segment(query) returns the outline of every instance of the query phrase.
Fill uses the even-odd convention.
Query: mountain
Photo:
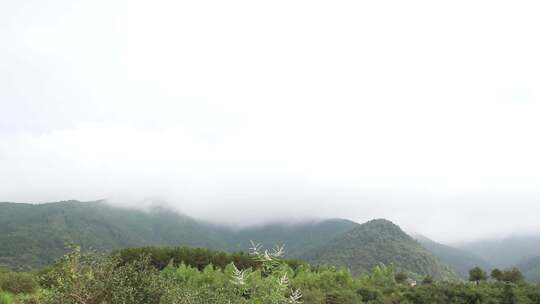
[[[469,275],[469,270],[477,266],[489,272],[493,267],[487,262],[481,258],[471,253],[452,247],[438,243],[424,236],[416,235],[415,238],[420,244],[438,258],[445,264],[450,266],[461,279],[468,279]]]
[[[454,274],[435,257],[396,225],[386,220],[376,220],[363,224],[341,219],[334,219],[293,223],[276,223],[238,229],[209,224],[164,208],[155,208],[150,212],[114,207],[102,201],[89,202],[65,201],[56,203],[38,204],[0,203],[0,253],[0,265],[13,269],[30,269],[50,264],[66,252],[66,243],[75,243],[87,248],[105,251],[129,247],[137,247],[151,245],[183,245],[230,251],[247,251],[251,239],[269,247],[279,244],[285,244],[287,257],[307,260],[319,264],[324,263],[333,265],[350,267],[354,274],[367,272],[380,263],[393,263],[398,270],[406,271],[414,276],[431,275],[438,278],[453,278]]]
[[[102,202],[88,202],[66,201],[57,203],[39,204],[0,203],[0,249],[0,263],[16,269],[39,267],[51,263],[66,251],[66,243],[75,243],[80,245],[84,248],[92,248],[98,250],[109,250],[118,248],[156,244],[176,244],[180,242],[194,246],[210,247],[219,242],[213,236],[209,229],[188,217],[162,210],[158,210],[149,213],[140,211],[112,207]]]
[[[340,219],[292,224],[270,224],[257,227],[250,227],[238,230],[208,224],[163,208],[157,208],[150,212],[114,207],[102,201],[89,202],[66,201],[57,203],[37,204],[0,203],[0,265],[13,269],[30,269],[50,264],[66,252],[66,243],[74,243],[86,248],[109,251],[120,248],[153,245],[185,245],[232,251],[247,251],[250,239],[268,246],[285,243],[288,257],[300,257],[315,246],[321,245],[351,229],[356,223]]]
[[[285,245],[285,250],[288,257],[293,258],[301,258],[314,249],[325,244],[332,239],[347,232],[360,224],[348,220],[340,219],[329,219],[322,221],[310,221],[298,223],[273,223],[260,226],[250,227],[234,231],[227,230],[222,234],[222,238],[225,242],[227,251],[239,251],[246,250],[246,246],[250,244],[250,240],[260,243],[266,246]]]
[[[459,248],[472,253],[482,258],[495,267],[498,268],[504,269],[512,267],[524,260],[538,256],[540,256],[540,236],[528,235],[515,235],[503,239],[481,240],[457,245]]]
[[[404,232],[396,225],[388,220],[378,219],[359,225],[343,235],[316,249],[304,258],[313,264],[331,264],[349,267],[354,274],[367,272],[380,263],[393,264],[396,270],[406,272],[414,276],[422,276],[429,275],[441,279],[448,279],[455,278],[455,274],[415,240]]]

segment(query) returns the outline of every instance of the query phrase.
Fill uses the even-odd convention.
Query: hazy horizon
[[[491,1],[384,1],[370,2],[274,1],[268,4],[249,1],[108,1],[56,0],[44,2],[25,0],[0,3],[0,169],[0,201],[41,202],[75,199],[85,201],[107,198],[121,206],[135,206],[145,199],[160,200],[193,217],[216,222],[251,224],[274,220],[341,217],[359,222],[385,217],[410,232],[416,232],[445,243],[519,233],[540,234],[540,143],[537,139],[540,128],[540,42],[535,29],[540,28],[539,5],[536,1],[501,2]]]

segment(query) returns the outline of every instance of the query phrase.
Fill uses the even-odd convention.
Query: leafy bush
[[[207,263],[203,268],[198,264],[171,261],[161,270],[156,268],[151,256],[143,254],[126,262],[118,255],[101,255],[94,253],[83,253],[76,247],[43,275],[42,282],[48,283],[47,287],[32,295],[5,296],[5,303],[38,304],[176,304],[329,304],[354,304],[358,303],[381,304],[470,304],[482,303],[489,304],[540,304],[540,286],[521,282],[517,284],[497,281],[482,281],[478,283],[437,281],[430,279],[431,283],[414,286],[397,282],[395,277],[405,276],[396,274],[392,265],[377,265],[371,272],[360,277],[354,277],[348,269],[325,266],[312,267],[303,263],[294,268],[281,258],[284,249],[263,250],[260,245],[254,244],[249,256],[255,266],[242,269],[232,262],[222,267]],[[195,261],[194,257],[188,257],[187,261]]]
[[[37,288],[37,284],[35,278],[32,274],[28,273],[16,272],[4,272],[0,274],[0,289],[14,294],[26,293],[30,293],[34,292]]]
[[[294,275],[294,271],[281,258],[283,253],[282,248],[262,252],[259,245],[254,245],[252,258],[256,265],[260,265],[259,270],[237,268],[232,262],[223,269],[213,267],[210,263],[203,270],[182,263],[176,267],[173,261],[160,273],[153,265],[149,256],[145,255],[126,263],[117,255],[107,256],[91,253],[82,253],[79,247],[75,247],[56,265],[47,272],[41,280],[50,286],[41,298],[41,303],[46,304],[60,303],[89,304],[114,303],[131,304],[143,303],[147,304],[206,303],[260,303],[291,304],[298,303],[302,295],[299,290],[290,288],[289,277]]]
[[[166,290],[161,300],[161,304],[208,303],[239,303],[284,303],[298,303],[302,295],[299,290],[290,288],[289,277],[294,274],[293,270],[280,258],[283,253],[282,248],[276,248],[272,251],[262,251],[260,245],[253,245],[252,250],[254,260],[260,263],[260,268],[256,270],[250,268],[241,270],[232,262],[223,269],[215,268],[210,264],[201,271],[194,267],[184,264],[177,266],[171,264],[162,271],[161,276]]]
[[[73,247],[71,252],[65,255],[62,260],[45,274],[41,281],[49,283],[48,291],[40,298],[43,304],[64,303],[95,304],[106,303],[121,303],[126,304],[149,303],[159,303],[160,294],[159,279],[157,270],[150,266],[148,257],[142,256],[137,260],[122,265],[118,256],[106,256],[95,253],[82,253],[79,247]]]

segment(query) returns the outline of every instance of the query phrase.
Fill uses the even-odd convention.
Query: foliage
[[[221,251],[217,251],[204,248],[177,247],[165,246],[148,246],[148,247],[120,249],[117,253],[122,263],[128,263],[138,259],[141,255],[145,255],[149,257],[151,265],[160,270],[171,264],[176,265],[184,264],[202,270],[207,266],[211,264],[215,267],[224,268],[232,262],[241,269],[254,268],[261,264],[248,255],[243,253],[237,253],[229,254]]]
[[[484,281],[487,279],[487,275],[485,271],[484,271],[479,267],[473,267],[469,272],[469,281],[479,283],[480,281]]]
[[[500,282],[517,283],[524,281],[524,277],[520,270],[515,267],[511,269],[503,271],[496,269],[492,270],[491,275],[492,278]]]
[[[53,283],[43,296],[40,303],[48,304],[59,303],[87,304],[116,303],[132,304],[141,303],[159,303],[159,297],[161,293],[160,283],[157,270],[150,266],[148,257],[142,256],[137,260],[123,265],[119,264],[120,260],[117,256],[106,256],[93,253],[82,253],[79,247],[73,247],[69,253],[46,274],[47,278],[44,281]]]
[[[395,274],[395,279],[397,283],[402,284],[406,283],[408,276],[403,272],[399,272]]]
[[[15,294],[26,293],[30,293],[34,292],[37,288],[37,283],[33,275],[29,273],[15,272],[2,272],[0,275],[0,290],[6,291]]]
[[[502,281],[503,279],[503,272],[500,270],[496,268],[492,270],[490,276],[491,278],[498,281]]]
[[[421,283],[424,285],[426,285],[433,284],[434,280],[432,276],[430,275],[428,275],[424,277]]]
[[[11,295],[6,292],[1,292],[0,290],[0,304],[11,304],[13,303],[13,299]]]
[[[164,304],[199,303],[298,303],[302,295],[299,289],[291,289],[288,276],[292,274],[293,270],[281,260],[282,250],[258,252],[262,248],[258,245],[254,245],[252,253],[255,260],[261,263],[259,269],[255,270],[250,268],[241,270],[232,262],[223,269],[214,267],[211,263],[201,270],[182,263],[177,267],[172,263],[161,272],[161,278],[166,290],[163,294],[160,303]]]
[[[397,272],[393,265],[378,264],[371,272],[354,277],[348,269],[322,265],[313,267],[305,263],[293,268],[284,260],[282,247],[266,250],[254,243],[249,256],[253,261],[252,266],[241,269],[232,262],[223,267],[217,267],[210,263],[202,267],[172,260],[159,271],[146,251],[136,258],[123,260],[119,254],[104,255],[93,252],[82,252],[79,247],[74,247],[57,263],[41,274],[42,290],[26,295],[12,295],[1,293],[5,303],[16,304],[131,304],[139,303],[160,304],[289,304],[293,303],[316,304],[353,304],[360,303],[383,304],[514,304],[540,304],[540,286],[530,284],[480,280],[477,285],[466,282],[452,282],[436,280],[428,275],[422,284],[413,286],[395,278],[406,278],[406,274]],[[197,251],[186,251],[195,255]]]

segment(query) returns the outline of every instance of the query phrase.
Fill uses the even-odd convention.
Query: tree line
[[[283,259],[283,248],[265,249],[254,243],[249,253],[238,253],[232,254],[204,249],[180,247],[147,247],[121,250],[107,255],[94,252],[83,252],[76,246],[54,265],[35,273],[0,272],[0,304],[22,303],[35,304],[207,304],[260,304],[348,304],[361,303],[384,304],[474,304],[478,303],[501,304],[540,304],[540,286],[526,283],[517,269],[491,271],[490,275],[478,267],[471,269],[469,281],[438,281],[428,276],[417,282],[407,273],[395,271],[392,265],[378,265],[370,272],[360,276],[353,276],[348,269],[329,266],[312,266],[302,262]]]

